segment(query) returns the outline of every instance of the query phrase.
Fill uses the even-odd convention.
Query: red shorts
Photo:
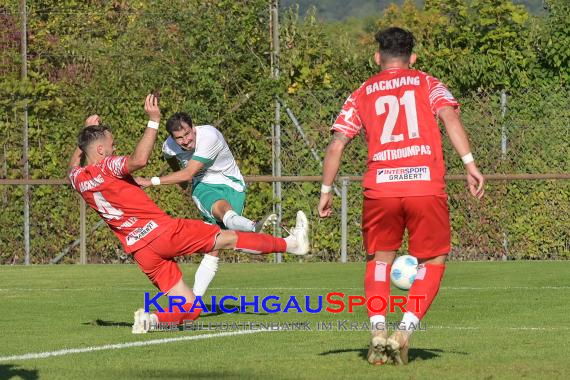
[[[182,278],[182,274],[174,258],[178,256],[196,253],[207,253],[212,251],[218,234],[220,233],[220,227],[216,225],[206,223],[198,220],[184,219],[174,219],[167,224],[159,236],[144,247],[134,252],[133,256],[139,267],[147,276],[155,286],[163,292],[168,292]]]
[[[378,251],[397,251],[401,246],[405,228],[407,228],[409,236],[409,253],[418,258],[431,258],[436,256],[448,254],[450,250],[450,231],[449,212],[447,202],[447,195],[433,195],[429,196],[393,197],[385,197],[377,199],[364,198],[362,220],[362,228],[364,244],[368,254],[373,254]]]

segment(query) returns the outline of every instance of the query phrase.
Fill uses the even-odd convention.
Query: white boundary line
[[[100,351],[121,349],[179,342],[184,341],[191,341],[222,337],[278,331],[289,331],[280,329],[276,330],[272,329],[266,330],[241,330],[229,332],[218,333],[197,335],[158,339],[143,341],[138,341],[126,343],[112,344],[71,349],[65,349],[54,351],[48,351],[42,352],[0,357],[0,362],[18,361],[38,359],[84,353]],[[499,327],[495,328],[483,327],[455,326],[433,326],[427,325],[427,329],[471,330],[494,329],[514,331],[570,331],[570,327]]]
[[[480,327],[458,326],[437,326],[427,325],[426,328],[427,330],[432,329],[438,329],[461,330],[482,330],[487,329],[498,330],[521,331],[570,331],[570,327],[566,327],[562,326],[558,327],[527,327],[523,326],[519,327],[504,327],[500,326],[496,327]]]
[[[94,346],[82,348],[68,349],[53,351],[48,351],[36,353],[31,353],[20,355],[6,356],[0,357],[0,362],[26,360],[37,359],[74,354],[84,353],[107,350],[111,350],[154,345],[185,341],[201,340],[206,339],[239,335],[259,333],[263,332],[280,331],[278,330],[241,330],[230,332],[207,334],[187,336],[172,338],[167,338],[116,344],[110,344],[99,346]]]
[[[448,287],[444,286],[440,289],[449,290],[566,290],[570,289],[570,286],[534,286],[536,287],[530,286],[513,286],[481,287]]]

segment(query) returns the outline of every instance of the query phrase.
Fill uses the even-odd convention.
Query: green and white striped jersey
[[[196,146],[195,150],[190,151],[182,149],[170,135],[163,144],[162,151],[165,158],[168,159],[175,157],[182,168],[185,168],[190,160],[196,160],[204,163],[204,169],[197,173],[193,179],[193,186],[200,182],[211,184],[217,184],[226,185],[237,191],[241,192],[245,191],[245,183],[243,177],[227,144],[221,132],[213,126],[207,125],[196,126]]]

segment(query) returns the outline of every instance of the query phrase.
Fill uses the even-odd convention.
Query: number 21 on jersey
[[[379,116],[384,115],[387,111],[387,114],[380,139],[381,144],[385,144],[391,142],[398,142],[404,140],[404,135],[400,134],[394,135],[392,134],[396,124],[400,111],[400,106],[403,104],[407,122],[408,135],[409,139],[419,138],[419,131],[417,113],[416,109],[415,94],[413,90],[407,90],[401,98],[391,95],[382,96],[377,99],[375,103],[376,112]]]

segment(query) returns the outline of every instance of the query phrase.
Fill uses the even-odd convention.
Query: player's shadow
[[[7,364],[3,365],[0,365],[0,379],[5,379],[20,378],[26,380],[33,380],[39,378],[37,369],[30,370],[22,368],[18,368],[18,366],[13,364]]]
[[[81,324],[86,325],[105,327],[132,327],[133,323],[131,322],[123,322],[111,321],[99,319],[95,319]],[[215,312],[211,312],[212,308],[212,305],[204,304],[210,312],[202,314],[199,320],[203,318],[216,317],[214,316],[229,314],[223,312],[218,306]],[[269,315],[269,313],[258,313],[247,311],[253,307],[246,307],[246,313],[238,313],[244,315],[258,315],[260,316]],[[227,310],[236,307],[239,311],[239,305],[231,304],[224,304],[224,308]]]
[[[100,319],[96,319],[91,321],[82,323],[84,325],[88,325],[104,327],[132,327],[133,323],[131,322],[122,322],[108,321]]]
[[[408,354],[410,363],[416,361],[430,360],[439,357],[443,354],[448,353],[462,355],[468,355],[468,353],[459,351],[447,352],[443,350],[439,349],[430,349],[410,348]],[[357,353],[360,358],[367,361],[368,348],[364,348],[360,349],[348,349],[334,350],[323,352],[318,355],[322,356],[339,354],[352,353]]]

